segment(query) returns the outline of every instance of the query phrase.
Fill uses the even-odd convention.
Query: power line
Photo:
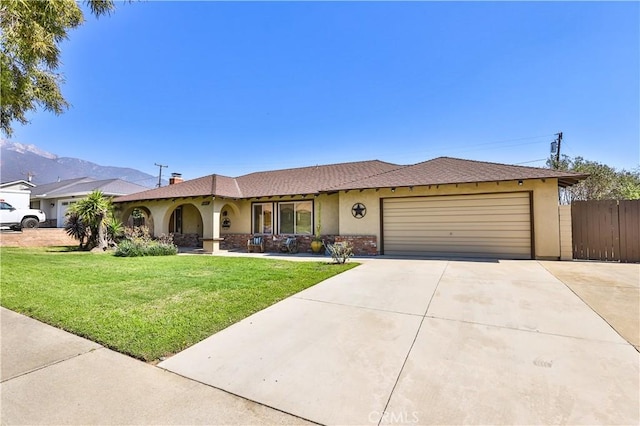
[[[461,154],[474,151],[484,151],[492,149],[497,149],[528,145],[533,145],[547,143],[546,141],[536,141],[505,145],[506,144],[512,142],[516,142],[536,139],[547,138],[553,134],[549,134],[545,135],[506,139],[497,141],[474,144],[471,144],[455,148],[439,148],[426,151],[416,152],[403,152],[403,158],[412,157],[416,155],[427,155],[431,153],[445,151],[446,155],[457,154]]]
[[[520,165],[532,163],[543,161],[544,161],[548,160],[545,158],[544,159],[540,159],[527,161],[524,162],[514,163],[516,165]]]
[[[169,166],[167,165],[163,165],[156,163],[154,163],[154,165],[159,167],[159,174],[157,188],[161,187],[162,173],[162,168],[166,168]]]

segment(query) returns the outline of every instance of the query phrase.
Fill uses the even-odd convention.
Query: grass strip
[[[153,361],[180,351],[244,318],[321,281],[352,268],[358,264],[335,265],[322,262],[295,262],[283,260],[205,256],[178,256],[122,258],[107,254],[95,254],[73,251],[63,248],[0,248],[0,304],[7,308],[94,341],[104,346],[146,361]]]

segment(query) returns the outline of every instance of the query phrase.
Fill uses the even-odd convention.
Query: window
[[[300,201],[302,202],[278,203],[279,213],[279,233],[284,234],[310,235],[312,232],[312,201]]]
[[[180,206],[175,209],[170,218],[169,225],[169,232],[178,234],[182,234],[182,206]]]
[[[301,235],[311,235],[313,228],[313,201],[292,201],[291,202],[273,203],[254,203],[252,207],[252,233],[257,234],[272,234],[276,232],[280,234]],[[277,224],[277,228],[273,227]]]
[[[273,203],[260,203],[253,205],[253,221],[252,232],[258,234],[273,234]]]
[[[145,217],[143,211],[140,209],[136,208],[132,211],[131,215],[133,219],[132,221],[134,227],[141,227],[145,225]]]

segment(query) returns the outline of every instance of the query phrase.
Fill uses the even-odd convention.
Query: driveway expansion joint
[[[96,348],[92,348],[84,352],[72,355],[65,358],[60,359],[23,372],[0,381],[0,383],[5,383],[10,381],[33,373],[47,368],[79,357],[94,352],[94,351],[106,349],[105,347],[101,346]]]
[[[469,324],[494,328],[499,329],[504,329],[529,333],[560,337],[570,338],[578,340],[597,342],[615,345],[627,345],[634,346],[625,340],[622,342],[615,342],[606,340],[582,337],[563,334],[553,333],[538,330],[534,330],[493,324],[450,318],[440,317],[431,315],[427,315],[425,318]]]
[[[392,398],[401,378],[407,362],[415,344],[424,322],[425,318],[427,318],[427,313],[440,284],[441,281],[450,262],[447,262],[440,275],[437,282],[426,308],[424,313],[421,319],[412,342],[408,350],[404,360],[402,366],[399,371],[393,386],[390,392],[384,408],[381,413],[381,416],[378,422],[378,426],[381,424],[384,417],[384,413],[386,413],[389,407]]]
[[[416,313],[395,311],[358,305],[347,304],[330,301],[321,300],[308,298],[297,296],[292,296],[292,298],[313,302],[321,303],[352,308],[360,309],[379,312],[390,313],[398,314],[411,316],[424,317],[424,315]]]
[[[249,402],[274,410],[307,422],[321,426],[325,426],[322,424],[293,413],[288,412],[274,406],[269,405],[256,400],[254,400],[240,394],[232,392],[220,387],[215,386],[188,376],[183,375],[176,372],[156,365],[153,367],[168,373],[187,380],[191,382],[206,386],[207,387],[218,390],[225,393]]]
[[[569,285],[565,281],[558,277],[554,274],[544,265],[538,261],[537,263],[546,270],[550,273],[560,282],[567,288],[583,303],[593,312],[601,318],[618,336],[628,344],[635,347],[635,345],[624,337],[609,321],[609,320],[587,302]],[[625,288],[634,288],[632,287],[622,287]]]

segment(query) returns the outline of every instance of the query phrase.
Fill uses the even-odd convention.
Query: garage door
[[[383,200],[383,245],[384,255],[403,255],[527,259],[532,258],[530,196],[528,192],[430,197],[390,198]]]

